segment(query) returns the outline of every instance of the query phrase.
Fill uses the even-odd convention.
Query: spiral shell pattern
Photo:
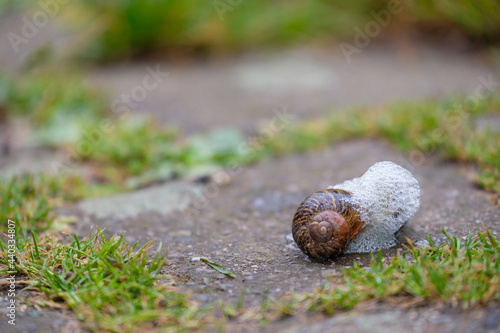
[[[351,193],[347,191],[336,189],[328,189],[316,192],[307,197],[299,206],[293,219],[292,230],[293,237],[299,248],[306,254],[314,258],[321,259],[333,258],[339,255],[346,247],[352,238],[357,232],[363,223],[359,218],[358,214],[350,201]]]

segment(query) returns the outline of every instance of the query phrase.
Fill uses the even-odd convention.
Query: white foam
[[[365,222],[358,233],[349,244],[344,253],[370,252],[391,247],[396,244],[395,233],[417,212],[420,202],[420,188],[418,182],[408,170],[392,162],[386,161],[376,163],[362,176],[328,188],[342,189],[352,193],[352,203],[358,206],[358,212],[361,219]]]

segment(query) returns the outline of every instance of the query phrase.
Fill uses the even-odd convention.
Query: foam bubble
[[[328,188],[342,189],[352,193],[351,201],[357,208],[361,220],[365,222],[359,232],[352,240],[344,252],[349,253],[370,252],[391,247],[396,244],[395,234],[418,210],[420,203],[420,188],[418,182],[408,170],[392,162],[386,161],[376,163],[362,176]]]

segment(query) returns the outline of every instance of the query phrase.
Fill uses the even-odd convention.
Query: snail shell
[[[346,247],[363,224],[360,220],[355,208],[350,200],[352,194],[347,191],[336,189],[327,189],[310,194],[299,206],[294,216],[292,227],[292,231],[293,237],[299,248],[306,254],[314,258],[322,259],[333,258],[339,255]]]

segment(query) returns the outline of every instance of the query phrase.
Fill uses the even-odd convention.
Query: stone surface
[[[216,59],[208,63],[188,62],[184,63],[154,62],[135,64],[124,64],[97,69],[89,74],[89,80],[119,99],[124,94],[130,94],[134,87],[141,84],[148,73],[147,67],[161,69],[169,74],[155,89],[148,91],[147,98],[132,108],[130,114],[148,114],[165,124],[179,126],[184,133],[206,131],[214,127],[235,126],[251,133],[259,123],[265,126],[270,118],[274,117],[273,110],[286,110],[298,119],[319,115],[329,110],[339,107],[383,103],[395,100],[412,100],[424,97],[439,97],[460,91],[470,95],[480,83],[480,77],[486,78],[491,74],[494,81],[498,82],[498,69],[486,63],[479,56],[425,46],[414,48],[409,56],[392,48],[374,44],[364,49],[349,65],[337,47],[321,49],[300,48],[276,53],[246,53],[234,58]]]
[[[0,307],[2,310],[2,317],[0,321],[0,332],[5,333],[30,333],[34,332],[41,333],[51,333],[55,332],[68,333],[87,333],[91,332],[82,327],[81,323],[77,320],[72,312],[68,310],[49,310],[43,309],[37,306],[27,306],[19,301],[28,293],[19,290],[20,288],[16,292],[18,297],[17,301],[16,312],[15,325],[8,324],[5,310],[9,303],[10,298],[6,296],[8,291],[0,290]]]
[[[72,227],[79,236],[87,236],[92,226],[98,225],[109,234],[125,232],[125,241],[143,243],[152,239],[162,242],[167,251],[170,264],[164,270],[178,277],[180,288],[193,292],[193,297],[204,304],[220,299],[235,302],[246,288],[245,306],[259,306],[267,288],[272,299],[292,289],[296,292],[308,291],[356,260],[361,265],[367,265],[369,254],[347,254],[334,261],[312,262],[290,242],[291,222],[298,204],[310,193],[361,175],[375,162],[389,160],[407,167],[418,178],[422,192],[420,209],[400,232],[400,239],[407,236],[418,245],[427,233],[437,244],[445,240],[439,229],[459,237],[481,230],[483,221],[497,236],[500,231],[500,209],[489,203],[489,194],[474,187],[470,167],[444,163],[426,155],[420,165],[412,164],[384,142],[358,140],[335,145],[319,151],[268,160],[242,169],[232,176],[230,185],[203,188],[191,182],[179,181],[107,198],[93,199],[59,209],[62,214],[76,215],[79,221]],[[286,109],[298,119],[319,115],[332,108],[445,95],[456,90],[471,94],[479,83],[479,77],[491,75],[498,81],[496,69],[477,55],[421,46],[410,54],[372,43],[348,65],[337,47],[326,49],[297,49],[273,53],[248,53],[235,57],[206,62],[125,64],[94,69],[86,79],[109,92],[116,99],[141,84],[148,67],[159,67],[170,75],[131,111],[150,115],[163,124],[177,125],[187,134],[219,127],[233,126],[254,134],[256,125],[265,124],[275,115],[272,111]],[[274,324],[267,331],[311,332],[335,328],[356,332],[498,332],[499,314],[497,309],[488,307],[480,311],[388,310],[381,305],[374,305],[371,313],[357,309],[315,322],[306,318],[294,318]],[[72,314],[44,310],[33,312],[20,313],[18,332],[29,331],[46,332],[79,329],[72,326],[76,321]],[[2,175],[25,167],[30,170],[51,170],[53,163],[65,157],[41,151],[23,150],[0,162]],[[29,54],[14,55],[4,39],[0,43],[0,66],[17,67]],[[194,258],[202,256],[211,259],[233,272],[235,279],[225,277]],[[31,50],[56,35],[51,24],[27,47]],[[13,31],[23,25],[19,16],[0,21],[2,31]],[[200,191],[205,194],[189,203],[191,191]],[[258,327],[237,327],[234,331],[259,331]],[[383,251],[384,256],[393,255],[398,247]],[[9,332],[2,319],[0,330]],[[483,120],[476,126],[485,127]]]
[[[454,333],[496,333],[500,331],[500,311],[492,307],[485,309],[477,309],[466,312],[446,309],[424,308],[406,310],[390,309],[375,309],[362,313],[354,311],[340,314],[329,319],[318,320],[314,323],[280,330],[281,333],[315,333],[333,331],[364,333],[422,333],[431,332]]]
[[[164,215],[148,211],[125,218],[88,219],[112,234],[125,232],[126,241],[143,243],[154,237],[167,247],[170,262],[176,267],[175,273],[188,283],[183,287],[193,291],[202,303],[220,298],[236,302],[242,289],[248,290],[244,305],[255,306],[260,304],[265,289],[269,287],[270,297],[276,297],[293,288],[295,292],[307,291],[318,285],[329,275],[340,271],[341,267],[351,266],[354,259],[363,266],[369,262],[369,254],[351,254],[341,256],[338,260],[323,262],[312,262],[287,238],[291,232],[291,222],[297,206],[310,193],[325,188],[329,185],[359,176],[377,161],[388,160],[403,164],[405,158],[386,144],[365,140],[357,140],[339,144],[320,151],[269,160],[243,169],[233,176],[229,185],[218,189],[217,194],[206,198],[206,205],[189,214],[179,211]],[[406,235],[415,243],[425,241],[425,233],[438,244],[446,240],[440,230],[443,226],[448,233],[459,237],[482,230],[481,220],[497,235],[500,230],[500,209],[488,203],[488,194],[474,187],[472,181],[467,178],[467,170],[452,164],[443,164],[428,157],[421,166],[409,166],[419,182],[422,190],[422,200],[420,209],[401,231],[399,237],[401,241]],[[196,257],[206,257],[224,266],[235,274],[236,279],[229,279],[213,270],[207,270],[204,263],[191,260]],[[78,229],[83,237],[88,234],[90,224],[79,224]],[[397,247],[383,251],[384,255],[393,255]],[[211,281],[208,285],[204,279]]]
[[[146,212],[155,212],[165,215],[177,210],[185,210],[195,195],[201,191],[202,186],[184,182],[169,182],[161,185],[157,185],[131,192],[107,197],[96,198],[84,201],[79,203],[78,207],[83,213],[92,217],[104,219],[109,218],[121,219],[126,218],[135,217]]]

